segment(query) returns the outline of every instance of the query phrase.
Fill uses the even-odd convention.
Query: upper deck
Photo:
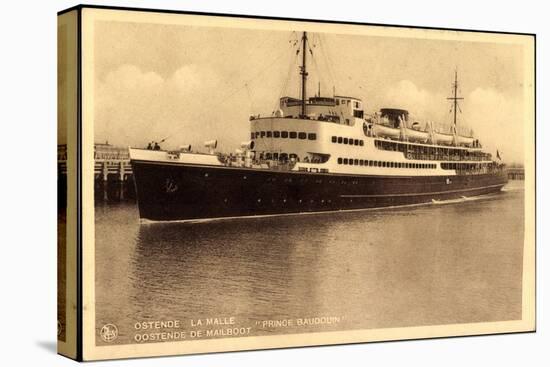
[[[274,112],[271,116],[251,116],[251,121],[263,118],[276,117],[295,118],[306,119],[336,123],[350,126],[354,125],[356,118],[362,119],[364,115],[363,104],[359,98],[342,96],[326,97],[317,96],[308,98],[304,103],[301,99],[286,96],[280,99],[279,110]],[[301,113],[304,106],[305,114]]]

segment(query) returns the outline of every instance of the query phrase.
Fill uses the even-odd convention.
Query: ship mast
[[[303,32],[302,41],[302,64],[300,73],[302,77],[302,85],[301,92],[302,90],[301,103],[301,115],[304,116],[306,115],[306,86],[307,76],[308,74],[306,68],[306,51],[307,35],[305,31]]]
[[[454,115],[453,124],[456,131],[457,119],[458,100],[462,100],[465,98],[458,97],[457,94],[458,83],[457,80],[457,71],[455,68],[455,79],[453,85],[453,97],[449,97],[446,99],[451,100],[453,100],[453,109]]]

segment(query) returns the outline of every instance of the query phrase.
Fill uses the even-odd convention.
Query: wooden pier
[[[132,178],[133,176],[132,170],[129,159],[128,160],[106,159],[95,160],[95,165],[94,176],[97,181],[99,179],[105,182],[110,181],[108,180],[122,181],[122,182]]]
[[[524,168],[522,167],[508,167],[507,170],[508,179],[513,180],[523,180],[525,179]]]
[[[95,196],[96,200],[111,201],[122,201],[134,197],[134,188],[132,168],[130,164],[129,153],[127,148],[112,146],[107,143],[101,144],[94,144],[94,162]]]
[[[109,144],[94,144],[94,176],[96,199],[100,199],[105,201],[114,200],[123,200],[135,197],[134,193],[133,172],[130,164],[129,153],[127,148],[113,146]],[[58,145],[58,170],[62,175],[66,174],[66,145]]]
[[[95,164],[94,171],[94,176],[95,180],[110,181],[110,180],[121,181],[127,181],[133,177],[132,169],[130,163],[128,148],[117,147],[106,144],[96,144],[94,148],[94,160]],[[66,174],[66,145],[58,145],[58,166],[61,173]]]

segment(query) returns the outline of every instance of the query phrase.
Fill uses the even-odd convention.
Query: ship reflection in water
[[[234,220],[207,223],[139,225],[137,207],[133,204],[96,204],[96,327],[110,322],[118,325],[120,332],[118,343],[130,343],[134,334],[133,325],[141,321],[180,319],[186,328],[191,319],[211,317],[235,317],[237,326],[253,326],[250,335],[298,332],[395,327],[521,319],[521,298],[523,235],[523,182],[511,181],[502,193],[461,203],[343,213]],[[337,321],[327,325],[263,330],[254,325],[255,321],[313,317],[334,317]]]

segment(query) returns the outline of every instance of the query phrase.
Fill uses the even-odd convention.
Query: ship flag
[[[502,160],[498,149],[497,148],[496,155],[499,160]]]

